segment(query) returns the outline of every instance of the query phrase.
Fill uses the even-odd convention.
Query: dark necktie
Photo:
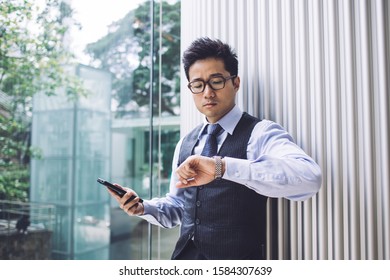
[[[217,141],[217,136],[222,129],[222,127],[218,124],[208,124],[207,129],[207,137],[205,145],[201,154],[201,155],[209,157],[215,156],[217,153],[218,148]]]

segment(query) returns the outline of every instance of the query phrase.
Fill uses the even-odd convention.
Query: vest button
[[[201,205],[201,201],[197,201],[196,204],[197,207],[200,207]]]
[[[198,226],[200,223],[200,219],[196,219],[195,222]]]
[[[200,186],[199,189],[201,190],[205,187],[202,186]]]

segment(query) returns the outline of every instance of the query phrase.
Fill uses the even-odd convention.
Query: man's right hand
[[[126,193],[122,198],[120,197],[114,192],[109,189],[108,190],[111,196],[115,198],[117,201],[121,209],[130,216],[135,216],[142,215],[144,212],[144,204],[139,202],[140,198],[138,196],[132,189],[123,187],[117,184],[113,184],[120,188],[126,191]],[[126,202],[132,195],[136,196],[136,198],[126,203]]]

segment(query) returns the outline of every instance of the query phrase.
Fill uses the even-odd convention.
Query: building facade
[[[319,194],[304,203],[292,203],[285,200],[272,201],[269,206],[269,240],[268,257],[272,259],[390,259],[390,151],[389,102],[390,6],[388,1],[356,1],[250,0],[243,1],[233,0],[218,1],[186,0],[182,2],[182,30],[181,39],[182,49],[186,48],[193,39],[202,36],[217,38],[227,42],[236,48],[240,63],[241,88],[237,101],[242,109],[258,117],[278,121],[293,135],[297,143],[320,164],[323,172],[323,184]],[[182,79],[182,106],[181,133],[185,133],[201,120],[186,90],[186,80]]]

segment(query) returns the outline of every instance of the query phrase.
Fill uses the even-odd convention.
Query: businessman
[[[288,199],[294,201],[302,201],[308,199],[317,193],[321,185],[321,171],[317,163],[295,144],[289,133],[278,124],[269,120],[261,120],[242,111],[236,104],[236,97],[240,88],[240,78],[238,74],[238,58],[233,48],[219,40],[207,38],[199,38],[192,43],[183,55],[183,63],[188,85],[188,94],[192,95],[196,107],[204,116],[204,121],[179,141],[174,154],[172,166],[173,172],[170,183],[170,191],[163,197],[157,197],[140,203],[138,198],[126,204],[127,199],[136,193],[131,188],[123,188],[128,191],[122,199],[111,193],[117,200],[121,208],[129,215],[136,215],[153,224],[167,228],[181,226],[180,235],[171,259],[264,259],[266,247],[266,205],[268,197]]]

